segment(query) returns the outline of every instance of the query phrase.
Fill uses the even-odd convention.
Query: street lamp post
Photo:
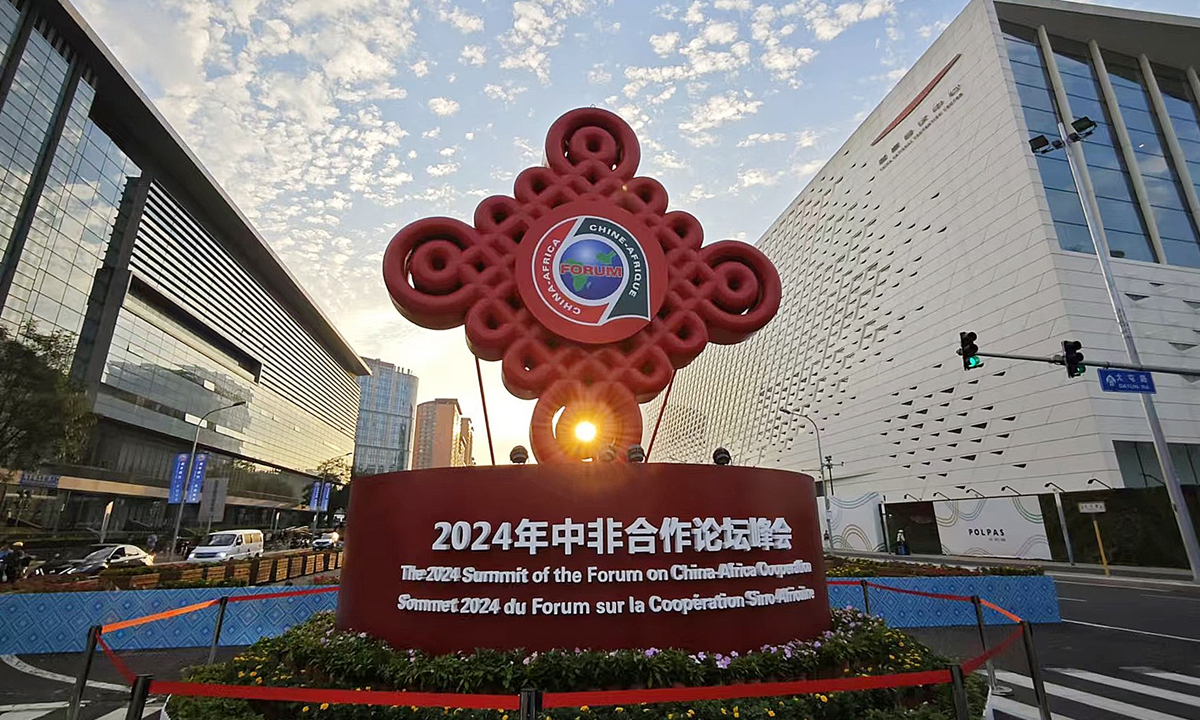
[[[826,468],[821,443],[819,427],[812,418],[804,414],[794,412],[784,408],[780,408],[780,412],[806,420],[812,425],[816,438],[818,457],[818,463],[822,480],[825,510],[826,528],[828,536],[828,546],[831,552],[833,548],[832,523],[832,514],[830,500],[831,489],[825,472]]]
[[[1129,359],[1134,364],[1141,364],[1131,324],[1126,315],[1109,258],[1110,252],[1106,234],[1100,219],[1099,205],[1081,146],[1082,139],[1094,125],[1089,126],[1086,118],[1077,119],[1068,130],[1068,118],[1061,118],[1058,127],[1061,144],[1065,149],[1069,167],[1079,193],[1085,221],[1093,243],[1100,270]],[[1152,398],[1147,394],[1140,395],[1155,450],[1162,469],[1166,486],[1194,582],[1200,582],[1200,546],[1170,453],[1169,446]],[[1043,32],[1039,31],[1043,44],[1048,44]]]
[[[182,517],[186,503],[186,490],[187,484],[190,480],[194,465],[195,457],[198,445],[198,439],[200,431],[204,424],[205,419],[217,412],[246,405],[246,401],[239,401],[230,405],[217,408],[209,411],[200,417],[194,435],[193,443],[189,457],[187,471],[184,477],[184,485],[175,522],[171,548],[172,555],[176,552],[181,528]]]
[[[1068,560],[1071,566],[1075,566],[1075,561],[1069,533],[1066,522],[1065,513],[1062,501],[1062,494],[1064,490],[1054,482],[1047,482],[1043,487],[1047,489],[1053,487],[1055,491],[1054,496],[1056,507]]]

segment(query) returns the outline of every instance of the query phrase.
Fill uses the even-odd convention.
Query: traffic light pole
[[[1098,203],[1077,134],[1069,133],[1061,120],[1058,126],[1060,136],[1065,148],[1069,166],[1079,192],[1086,223],[1093,241],[1099,266],[1129,358],[1133,369],[1149,369],[1142,365],[1136,346],[1131,325],[1125,313],[1110,262],[1107,238],[1101,222]],[[1194,581],[1200,583],[1200,546],[1171,456],[1166,438],[1151,395],[1142,393],[1141,399],[1155,449]],[[1044,40],[1044,30],[1039,29],[1039,39]]]
[[[1089,368],[1095,367],[1107,369],[1122,369],[1200,377],[1200,369],[1189,369],[1150,365],[1106,362],[1102,361],[1085,360],[1082,364]],[[994,353],[979,351],[974,354],[981,357],[1008,359],[1038,362],[1060,365],[1065,365],[1065,362],[1060,354],[1047,357],[1005,353]]]

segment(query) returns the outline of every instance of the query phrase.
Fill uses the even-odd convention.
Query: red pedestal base
[[[579,463],[575,464],[453,468],[404,472],[356,479],[352,485],[338,612],[339,628],[368,633],[398,647],[441,653],[485,648],[542,650],[672,647],[713,652],[744,651],[816,635],[829,628],[830,620],[814,485],[810,476],[773,470],[700,465]]]

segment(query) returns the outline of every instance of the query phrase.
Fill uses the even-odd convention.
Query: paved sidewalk
[[[1048,574],[1063,575],[1073,574],[1105,576],[1102,565],[1078,563],[1074,565],[1063,562],[1002,558],[986,558],[970,556],[928,555],[915,555],[901,556],[876,552],[871,552],[836,549],[832,554],[837,556],[891,561],[948,564],[970,567],[1003,565],[1021,567],[1043,567]],[[1110,573],[1115,577],[1167,580],[1190,582],[1192,578],[1191,573],[1186,569],[1126,566],[1109,565]]]

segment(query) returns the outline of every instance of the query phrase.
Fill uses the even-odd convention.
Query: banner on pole
[[[183,500],[189,453],[179,453],[174,457],[170,479],[168,504],[178,504]]]
[[[206,472],[207,462],[210,456],[205,453],[198,453],[195,457],[191,474],[188,480],[185,497],[185,503],[199,503]]]

